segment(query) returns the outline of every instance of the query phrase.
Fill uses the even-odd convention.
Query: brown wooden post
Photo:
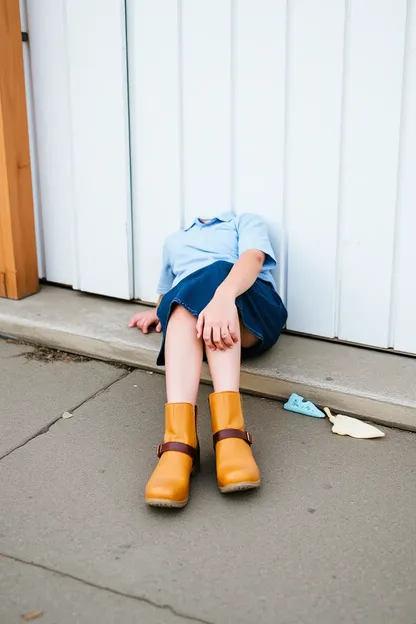
[[[30,163],[28,130],[20,17],[19,0],[0,0],[0,296],[16,299],[35,293],[39,288],[36,247],[33,200]]]

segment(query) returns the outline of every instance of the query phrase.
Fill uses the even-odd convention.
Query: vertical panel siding
[[[337,255],[337,220],[339,161],[341,125],[344,36],[344,0],[317,0],[313,2],[303,1],[289,3],[287,102],[287,215],[289,239],[288,256],[288,287],[289,329],[333,337],[334,331]]]
[[[400,166],[399,171],[399,188],[397,208],[397,219],[395,244],[396,260],[394,267],[392,298],[392,313],[390,322],[391,330],[389,345],[403,351],[410,351],[416,354],[416,291],[415,280],[416,258],[416,246],[415,242],[416,232],[416,2],[412,0],[409,4],[404,71]]]
[[[233,105],[232,118],[234,123],[232,152],[233,156],[232,186],[234,207],[239,213],[256,212],[262,215],[268,222],[275,249],[282,252],[280,257],[285,258],[285,248],[283,214],[284,155],[286,32],[286,0],[259,0],[254,3],[250,0],[234,0],[232,33],[233,47]],[[275,272],[280,291],[285,297],[284,265]]]
[[[342,209],[341,242],[342,274],[338,336],[342,339],[384,347],[388,347],[388,338],[394,238],[395,211],[397,184],[406,11],[406,0],[351,0],[348,31],[348,58],[345,99],[345,124],[342,178]]]
[[[73,166],[75,194],[77,247],[81,290],[123,298],[132,297],[130,170],[127,88],[125,17],[123,0],[72,0],[66,3],[68,55],[71,113]]]
[[[198,213],[202,216],[229,208],[260,213],[266,218],[281,261],[277,274],[281,294],[287,298],[291,330],[416,353],[416,290],[412,273],[416,263],[414,239],[416,232],[416,185],[413,166],[416,159],[416,54],[416,0],[295,0],[104,0],[72,0],[30,0],[28,7],[32,71],[47,279],[125,298],[132,295],[127,86],[124,21],[124,3],[127,9],[131,162],[133,192],[135,297],[155,301],[163,239]],[[100,32],[99,39],[90,36],[93,29]]]
[[[145,301],[155,301],[156,290],[164,240],[170,234],[179,229],[181,222],[181,165],[180,142],[181,129],[179,52],[180,38],[180,16],[177,3],[170,0],[127,0],[128,30],[130,114],[134,229],[135,296]]]
[[[66,284],[74,284],[73,273],[73,252],[75,247],[72,232],[73,199],[72,156],[70,124],[70,106],[65,22],[64,17],[64,0],[30,0],[27,4],[28,27],[30,35],[30,53],[34,103],[28,102],[29,108],[34,111],[37,142],[37,154],[39,166],[39,191],[42,219],[46,277],[51,281]]]
[[[196,215],[210,215],[213,209],[229,210],[231,205],[231,12],[231,0],[182,0],[182,61],[184,180],[184,197],[185,219],[188,220]]]
[[[61,0],[30,0],[28,4],[31,62],[40,182],[40,198],[47,279],[92,292],[124,298],[132,296],[131,244],[130,170],[128,144],[128,116],[124,0],[74,0],[68,3]]]

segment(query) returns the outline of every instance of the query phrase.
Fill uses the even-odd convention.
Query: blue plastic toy
[[[303,397],[295,393],[292,393],[288,400],[284,405],[284,409],[300,414],[317,418],[326,418],[325,414],[320,410],[310,401],[305,400]]]

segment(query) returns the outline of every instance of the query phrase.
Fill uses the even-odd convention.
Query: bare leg
[[[203,344],[202,339],[197,339],[196,332],[196,319],[183,306],[177,306],[172,313],[167,328],[165,347],[166,381],[167,403],[190,403],[196,406],[201,373],[203,353]]]
[[[241,347],[249,347],[254,345],[258,340],[240,324],[239,333],[239,341],[231,348],[224,351],[219,350],[213,351],[207,349],[207,355],[214,387],[214,393],[210,395],[211,423],[214,437],[228,430],[226,437],[218,441],[215,445],[217,479],[221,493],[227,493],[259,487],[261,480],[259,470],[253,457],[251,447],[245,440],[234,434],[233,430],[245,431],[245,426],[240,393],[239,392]]]
[[[159,449],[159,461],[146,486],[145,501],[151,506],[177,508],[182,507],[188,503],[191,470],[199,465],[199,449],[196,428],[196,416],[195,409],[200,379],[203,349],[202,339],[197,339],[196,319],[180,305],[173,310],[168,324],[165,347],[167,403],[165,410],[165,427],[164,442]],[[194,449],[192,453],[188,453],[189,447]],[[177,451],[180,444],[184,450]]]
[[[258,340],[240,321],[239,330],[239,340],[233,347],[224,351],[217,350],[213,351],[209,349],[206,350],[208,362],[215,392],[234,391],[239,393],[240,377],[241,351],[241,347],[248,348],[256,344]]]

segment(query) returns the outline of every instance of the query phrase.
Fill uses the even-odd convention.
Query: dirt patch
[[[50,349],[46,347],[35,347],[33,351],[21,354],[21,356],[28,360],[33,360],[46,363],[57,362],[86,362],[92,360],[88,357]]]
[[[34,350],[19,354],[13,357],[22,357],[29,361],[36,361],[46,363],[62,362],[71,363],[88,362],[93,360],[90,357],[58,350],[32,344],[28,342],[15,340],[10,338],[6,340],[6,342],[30,347]],[[105,361],[109,365],[118,368],[131,371],[135,369],[119,362]]]

